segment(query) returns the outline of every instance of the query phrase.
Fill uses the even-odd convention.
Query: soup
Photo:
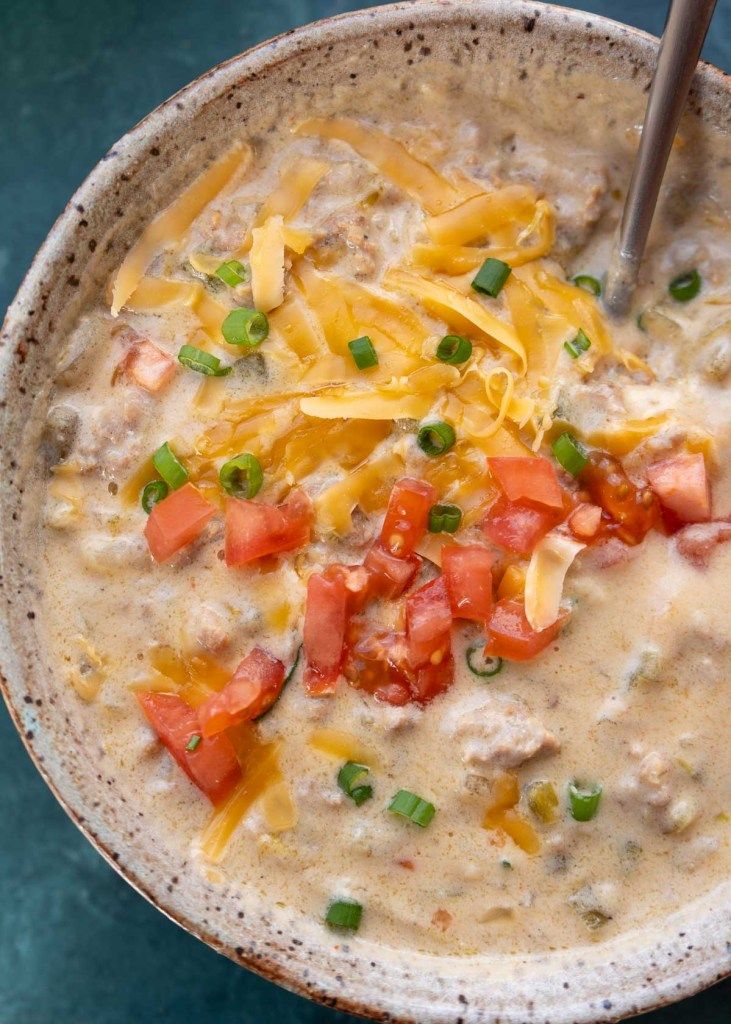
[[[477,101],[449,73],[424,85],[429,116],[383,116],[376,87],[331,116],[297,117],[267,136],[232,136],[174,203],[151,220],[93,307],[80,318],[61,357],[42,452],[52,466],[44,515],[45,615],[55,656],[124,792],[159,826],[160,843],[190,850],[189,867],[212,887],[242,887],[344,935],[352,931],[385,945],[449,954],[546,950],[604,940],[676,909],[728,877],[729,755],[726,739],[730,554],[727,379],[731,368],[727,169],[713,165],[715,187],[699,195],[686,185],[694,165],[688,153],[661,209],[632,317],[611,322],[601,305],[601,280],[621,205],[621,186],[638,135],[622,106],[582,141],[547,123],[545,108],[521,120],[500,104],[487,124]]]

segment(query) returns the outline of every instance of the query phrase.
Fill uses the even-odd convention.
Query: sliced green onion
[[[172,490],[176,490],[185,484],[189,478],[188,472],[169,446],[169,442],[165,442],[152,456],[152,461],[155,469]]]
[[[503,658],[492,656],[486,656],[484,653],[484,644],[476,644],[468,648],[465,656],[468,667],[472,673],[481,678],[489,678],[498,674],[503,669]]]
[[[582,329],[580,329],[574,338],[565,342],[564,347],[570,356],[575,359],[579,357],[584,352],[588,351],[591,346],[591,341]]]
[[[215,275],[228,285],[234,287],[249,280],[250,273],[247,267],[238,260],[233,259],[224,262],[215,270]]]
[[[553,442],[552,451],[557,460],[566,471],[576,476],[582,471],[588,462],[588,458],[581,446],[571,434],[564,432]]]
[[[337,780],[339,786],[354,802],[356,806],[360,806],[373,795],[373,788],[369,785],[356,785],[357,780],[365,774],[369,773],[370,769],[366,766],[358,763],[349,761],[344,764],[338,773]]]
[[[593,819],[597,812],[602,793],[602,786],[598,782],[589,788],[581,787],[575,782],[571,782],[568,787],[569,802],[572,817],[577,821],[584,822]]]
[[[442,421],[436,421],[424,425],[418,430],[417,442],[422,451],[428,456],[435,457],[444,454],[454,446],[456,439],[456,435],[452,426]]]
[[[354,931],[358,929],[361,921],[363,909],[361,904],[354,900],[348,899],[335,900],[330,903],[327,910],[325,920],[330,927],[346,929]]]
[[[269,332],[269,322],[267,316],[262,312],[246,308],[237,308],[230,312],[222,323],[221,330],[224,338],[229,344],[250,348],[258,346],[265,340]]]
[[[178,360],[185,367],[208,376],[220,377],[230,374],[232,366],[222,366],[219,358],[191,345],[183,345],[178,354]]]
[[[193,734],[190,738],[185,747],[185,750],[191,752],[196,750],[202,740],[202,736],[199,734]]]
[[[378,356],[371,340],[368,336],[363,336],[348,342],[348,347],[355,363],[358,369],[364,370],[378,365]]]
[[[602,292],[602,286],[600,281],[596,278],[590,275],[584,274],[579,274],[571,278],[572,283],[578,287],[591,293],[596,296],[600,296]]]
[[[405,790],[399,790],[389,804],[388,810],[394,813],[409,819],[414,823],[424,828],[431,822],[436,812],[435,806],[412,792]]]
[[[442,338],[438,345],[436,352],[437,359],[445,363],[452,365],[458,365],[468,360],[472,353],[473,347],[471,342],[465,337],[457,335],[447,335]]]
[[[683,302],[689,301],[697,296],[701,287],[701,278],[697,269],[694,268],[677,276],[669,283],[668,290],[670,294],[676,301]]]
[[[149,515],[155,505],[161,501],[168,495],[169,491],[168,485],[162,480],[154,480],[146,484],[141,493],[141,504],[144,511]]]
[[[450,504],[435,504],[429,509],[428,527],[428,531],[432,533],[455,533],[458,529],[461,523],[462,517],[462,511],[458,506]]]
[[[243,453],[221,465],[219,473],[219,480],[226,493],[234,497],[249,499],[255,496],[261,488],[263,483],[263,473],[261,465],[254,455],[250,453]]]
[[[254,721],[260,721],[269,714],[278,703],[285,689],[292,678],[296,670],[300,660],[302,649],[302,643],[298,648],[293,662],[284,678],[281,689],[275,700],[262,713],[255,717]]]
[[[496,258],[487,258],[472,281],[472,289],[484,293],[494,298],[497,297],[511,273],[511,267],[506,263]]]

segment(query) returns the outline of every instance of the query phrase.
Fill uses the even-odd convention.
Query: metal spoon
[[[640,143],[626,200],[619,232],[608,268],[604,292],[604,303],[615,316],[625,313],[630,305],[668,158],[704,40],[716,5],[716,0],[672,0],[660,47],[645,114]]]

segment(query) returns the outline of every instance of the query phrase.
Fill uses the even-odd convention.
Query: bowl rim
[[[366,23],[380,29],[391,20],[406,14],[414,21],[439,12],[447,23],[475,4],[454,0],[400,0],[394,3],[348,11],[319,19],[270,37],[204,71],[160,103],[123,134],[88,172],[55,220],[33,258],[5,314],[0,337],[10,336],[14,319],[21,316],[29,298],[40,293],[43,269],[62,238],[71,231],[73,213],[103,190],[104,170],[110,179],[119,174],[119,165],[111,166],[110,156],[124,155],[122,162],[133,161],[162,116],[172,114],[180,101],[194,99],[204,83],[222,82],[221,93],[232,70],[242,79],[253,64],[259,61],[269,70],[299,54],[306,54],[318,45],[318,35],[342,24],[349,39],[358,37],[358,27]],[[64,794],[27,731],[11,691],[13,673],[2,633],[11,638],[14,631],[4,609],[0,613],[0,685],[8,712],[28,755],[57,801],[83,836],[121,878],[168,919],[221,954],[258,975],[316,1003],[366,1018],[397,1024],[419,1024],[406,1010],[395,1017],[376,1005],[352,1000],[346,995],[307,987],[295,968],[283,967],[236,950],[182,911],[172,907],[163,890],[158,893],[144,883],[133,863],[124,862],[99,835],[91,830],[82,812],[85,806],[77,806]],[[605,16],[540,0],[482,0],[482,13],[487,16],[521,12],[527,17],[539,14],[547,20],[556,19],[556,32],[561,32],[560,22],[574,30],[602,28],[610,38],[628,40],[641,61],[645,55],[643,48],[656,48],[661,41],[651,33]],[[731,965],[719,973],[720,963],[709,962],[705,971],[659,997],[644,998],[637,992],[615,1000],[611,1010],[598,1010],[580,1019],[609,1024],[683,1000],[731,975]],[[700,60],[695,76],[713,82],[721,91],[731,94],[731,75],[707,61]],[[0,383],[7,368],[0,364]]]

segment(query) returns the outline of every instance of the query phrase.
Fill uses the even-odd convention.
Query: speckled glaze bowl
[[[96,848],[128,882],[178,924],[237,962],[322,1003],[384,1021],[463,1024],[612,1021],[689,995],[723,977],[731,968],[731,883],[652,925],[605,943],[565,951],[508,957],[436,957],[380,947],[361,938],[337,942],[316,923],[264,902],[240,883],[213,886],[156,838],[155,822],[140,816],[119,780],[108,777],[77,697],[58,677],[43,641],[42,577],[36,565],[38,515],[42,504],[36,452],[51,388],[51,369],[69,324],[118,263],[150,214],[168,201],[230,133],[244,131],[256,138],[286,110],[293,88],[316,110],[332,109],[342,96],[357,104],[357,92],[379,68],[437,74],[440,63],[460,66],[489,92],[490,82],[555,81],[578,94],[586,67],[602,75],[601,95],[577,95],[577,120],[611,101],[616,88],[633,88],[639,121],[658,40],[612,22],[574,11],[515,0],[421,0],[335,17],[269,41],[205,74],[153,112],[109,151],[70,201],[37,256],[6,318],[0,342],[1,503],[0,524],[0,661],[7,704],[34,762],[64,808]],[[730,79],[707,65],[698,70],[686,115],[697,138],[713,127],[729,132]]]

